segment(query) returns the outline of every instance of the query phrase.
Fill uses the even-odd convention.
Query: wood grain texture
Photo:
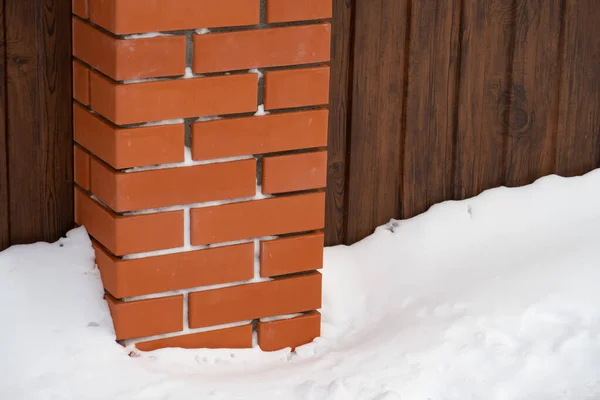
[[[516,0],[515,41],[510,80],[512,84],[507,93],[509,104],[508,108],[507,163],[505,178],[506,186],[520,186],[532,183],[537,178],[556,172],[556,116],[558,112],[558,90],[560,66],[559,51],[561,38],[562,0]]]
[[[353,0],[333,0],[333,7],[331,79],[330,92],[328,150],[328,168],[326,206],[326,222],[325,241],[326,245],[338,244],[343,242],[346,234],[346,180],[347,166],[346,159],[348,135],[350,131],[349,116],[349,110],[352,100],[351,96],[352,58],[354,31]]]
[[[512,63],[512,50],[514,31],[515,12],[513,0],[464,0],[462,41],[461,46],[461,64],[458,117],[456,139],[456,166],[455,199],[462,199],[473,196],[487,189],[503,185],[504,181],[507,124],[508,92],[511,85],[509,78],[509,67]]]
[[[562,70],[559,99],[560,103],[557,127],[557,170],[560,175],[569,176],[581,175],[600,165],[600,8],[597,0],[566,0],[564,36],[564,48],[562,52]]]
[[[461,4],[460,0],[434,0],[413,4],[411,15],[411,26],[406,108],[406,139],[403,158],[404,166],[402,209],[402,218],[409,218],[425,211],[433,204],[452,198],[453,192],[454,135],[458,74],[460,66],[459,40]]]
[[[69,1],[55,0],[6,0],[6,31],[8,119],[8,147],[10,198],[10,232],[12,244],[25,243],[41,240],[54,241],[73,226],[72,152],[71,103],[71,5]]]
[[[9,246],[10,242],[9,221],[9,212],[8,203],[9,199],[8,176],[8,161],[6,129],[7,118],[6,109],[7,104],[6,91],[6,64],[5,41],[5,7],[4,0],[0,0],[0,251]]]
[[[357,0],[353,74],[352,110],[348,186],[348,224],[346,242],[354,242],[370,234],[375,227],[386,222],[391,218],[400,216],[400,204],[402,180],[401,159],[403,142],[402,121],[404,110],[404,94],[407,35],[409,30],[408,9],[408,0]]]

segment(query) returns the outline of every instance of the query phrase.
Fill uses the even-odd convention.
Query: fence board
[[[406,139],[404,157],[404,169],[402,209],[402,217],[407,218],[425,212],[430,205],[452,197],[453,193],[453,169],[455,116],[459,61],[460,0],[431,0],[412,7],[408,77],[406,127]]]
[[[512,66],[512,86],[509,92],[509,105],[506,186],[520,186],[532,183],[535,179],[555,172],[556,144],[556,116],[558,112],[559,57],[559,45],[561,34],[562,11],[561,0],[517,0],[515,45]]]
[[[401,160],[403,138],[401,122],[403,113],[404,98],[406,36],[409,25],[407,17],[408,9],[407,0],[356,0],[356,19],[353,76],[352,111],[348,184],[348,215],[353,216],[349,219],[346,241],[353,242],[371,233],[374,226],[387,222],[390,218],[400,216]]]
[[[512,0],[494,0],[488,1],[464,0],[463,27],[461,49],[461,65],[457,135],[457,158],[455,192],[455,198],[461,199],[473,196],[486,189],[504,184],[506,133],[505,113],[508,105],[507,90],[510,86],[508,75],[512,49],[514,30],[514,5]]]
[[[7,118],[6,109],[7,102],[6,95],[6,65],[5,42],[5,9],[4,0],[0,0],[0,250],[5,248],[10,244],[9,225],[8,192],[8,164],[6,142],[6,116]]]
[[[564,50],[562,54],[562,76],[560,90],[560,107],[557,140],[558,155],[557,160],[559,174],[567,176],[580,175],[600,165],[600,36],[598,27],[600,19],[600,9],[596,0],[566,0]]]
[[[353,5],[350,0],[334,0],[333,5],[332,57],[331,68],[330,106],[329,111],[328,162],[327,194],[326,201],[326,222],[327,228],[325,240],[327,245],[343,242],[346,234],[346,203],[347,137],[349,131],[349,111],[352,99],[351,94],[352,58],[354,32]]]
[[[70,28],[71,24],[70,1],[6,0],[6,40],[8,82],[7,86],[8,108],[8,147],[10,198],[10,232],[12,244],[44,240],[50,241],[55,240],[73,226],[72,157],[71,109],[71,93]]]

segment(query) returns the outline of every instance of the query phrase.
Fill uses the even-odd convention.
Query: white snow
[[[326,249],[324,275],[323,337],[291,353],[287,350],[266,354],[256,348],[247,350],[194,350],[166,349],[129,358],[129,350],[114,343],[114,335],[89,241],[83,229],[76,229],[58,243],[16,246],[0,254],[0,399],[275,399],[391,400],[600,399],[600,170],[582,177],[567,179],[551,176],[525,188],[492,190],[467,201],[442,203],[419,217],[382,226],[371,237],[351,247],[338,247]]]

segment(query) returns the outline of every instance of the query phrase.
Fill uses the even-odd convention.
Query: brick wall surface
[[[146,351],[169,347],[198,348],[245,348],[257,344],[266,351],[302,345],[320,335],[321,275],[317,270],[322,268],[329,80],[332,0],[73,0],[73,63],[75,203],[76,223],[85,226],[92,238],[118,340]]]

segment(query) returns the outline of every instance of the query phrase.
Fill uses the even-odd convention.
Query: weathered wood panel
[[[327,245],[343,242],[346,234],[346,206],[347,140],[350,125],[349,121],[351,104],[353,44],[354,32],[354,9],[352,0],[333,0],[333,11],[332,54],[329,116],[330,120],[328,142],[328,168],[326,210],[326,222],[327,228],[325,240]]]
[[[349,215],[346,242],[354,242],[371,233],[374,227],[386,222],[391,218],[399,215],[402,184],[401,157],[404,139],[402,124],[404,113],[404,92],[406,64],[407,37],[410,27],[408,16],[408,0],[357,0],[353,71],[352,113],[350,139],[348,144],[350,151],[348,174],[347,214]]]
[[[413,22],[411,26],[407,93],[406,134],[406,140],[403,157],[404,167],[402,215],[416,215],[426,211],[430,205],[453,197],[454,138],[457,104],[457,87],[460,64],[460,48],[459,41],[461,9],[459,0],[433,0],[413,5],[410,18]]]
[[[9,186],[10,200],[10,235],[12,244],[42,240],[53,241],[73,226],[72,164],[71,93],[71,58],[70,54],[71,26],[70,2],[55,0],[5,0],[7,93]]]
[[[507,160],[505,182],[507,186],[520,186],[532,183],[535,179],[556,172],[556,118],[558,114],[558,93],[560,66],[559,50],[562,32],[561,25],[563,15],[562,0],[517,0],[516,5],[515,42],[511,70],[511,87],[508,93],[509,106],[507,138]]]
[[[351,124],[332,119],[332,129],[336,138],[347,137],[345,203],[339,202],[334,224],[328,219],[328,244],[354,242],[363,238],[390,218],[408,218],[425,211],[433,204],[446,200],[467,198],[499,185],[517,186],[531,183],[539,177],[554,173],[569,176],[582,174],[600,166],[600,8],[595,0],[486,0],[376,1],[356,0],[355,18],[348,34],[355,51],[350,58],[352,91],[346,99],[351,105]],[[344,147],[338,142],[333,152]],[[337,175],[335,182],[344,181]]]
[[[599,166],[600,160],[600,6],[596,0],[566,0],[564,42],[562,53],[562,72],[559,96],[560,100],[557,140],[557,173],[567,176],[579,175]]]
[[[8,184],[8,163],[6,133],[6,107],[7,103],[6,94],[6,65],[5,42],[4,38],[5,34],[5,7],[4,0],[0,0],[0,250],[5,248],[10,244],[9,223],[9,212],[8,203],[9,199]]]
[[[512,46],[514,42],[514,32],[515,12],[513,0],[493,0],[487,1],[465,0],[463,6],[463,26],[461,48],[461,62],[456,139],[456,178],[454,190],[456,199],[462,199],[476,195],[484,190],[504,184],[507,123],[508,93],[511,86],[509,68],[512,62]]]

